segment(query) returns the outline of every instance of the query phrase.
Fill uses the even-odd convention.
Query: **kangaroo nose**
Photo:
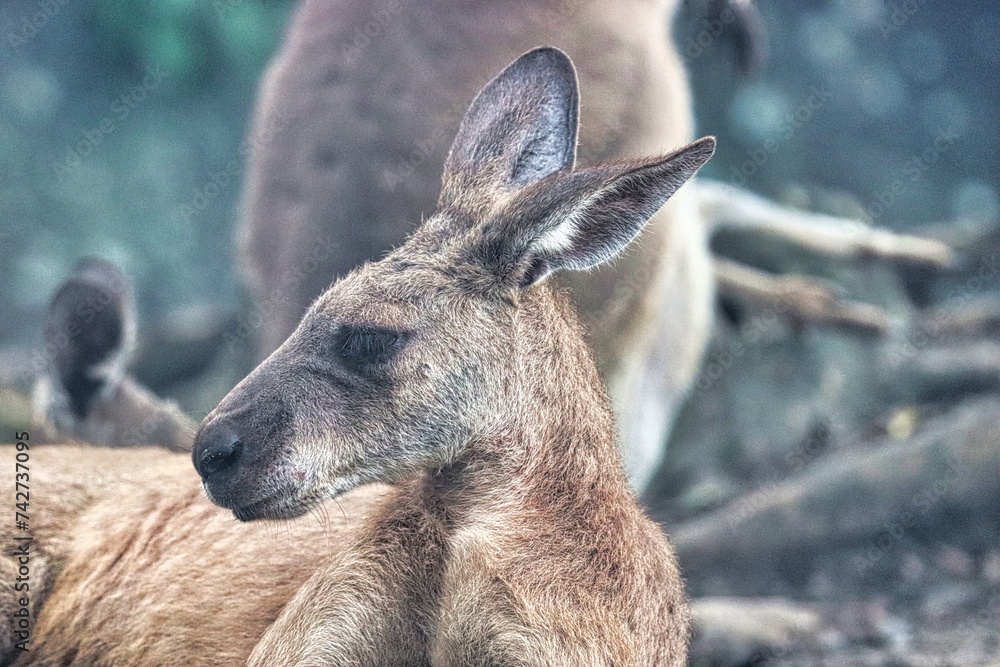
[[[223,424],[210,424],[198,434],[194,444],[193,453],[193,459],[194,465],[204,481],[219,477],[228,471],[234,470],[240,459],[243,448],[243,444],[232,428]]]

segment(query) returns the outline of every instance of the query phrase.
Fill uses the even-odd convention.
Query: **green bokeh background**
[[[144,329],[178,307],[200,304],[221,310],[238,308],[240,294],[234,271],[232,228],[238,213],[239,177],[215,189],[211,178],[238,156],[257,84],[295,4],[287,0],[10,0],[0,6],[0,314],[0,350],[12,357],[35,344],[47,299],[81,257],[97,253],[119,264],[135,281]],[[719,135],[719,151],[704,173],[728,182],[736,180],[781,202],[814,210],[858,216],[895,229],[912,229],[928,223],[994,225],[1000,209],[1000,119],[1000,10],[992,0],[971,0],[961,3],[921,3],[897,30],[885,31],[884,22],[901,3],[878,0],[786,0],[759,4],[769,36],[770,57],[757,75],[739,76],[724,40],[714,40],[693,58],[686,47],[706,31],[703,1],[684,2],[674,38],[689,64],[700,132]],[[960,139],[877,220],[871,220],[872,205],[907,162],[933,142],[938,127],[960,127]],[[829,88],[832,97],[745,180],[738,170],[759,147],[782,132],[782,125],[817,85]]]

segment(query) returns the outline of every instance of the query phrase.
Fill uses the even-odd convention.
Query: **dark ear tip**
[[[556,47],[546,45],[537,47],[526,52],[518,59],[545,61],[549,61],[560,64],[570,63],[571,61],[568,55],[562,50]]]
[[[561,71],[565,75],[575,77],[575,68],[569,56],[559,48],[550,46],[539,46],[523,54],[514,61],[513,65],[523,68],[535,70]]]
[[[696,154],[705,154],[707,159],[713,155],[716,149],[717,141],[715,136],[706,136],[697,140],[691,144],[691,147]]]
[[[707,136],[697,140],[680,150],[686,160],[689,160],[695,163],[697,169],[704,165],[714,154],[716,147],[716,138],[713,136]]]
[[[134,327],[134,306],[131,285],[125,274],[112,263],[96,257],[88,257],[78,263],[71,276],[62,283],[50,300],[45,326],[44,334],[48,344],[67,354],[79,354],[99,361],[127,343],[126,333]]]

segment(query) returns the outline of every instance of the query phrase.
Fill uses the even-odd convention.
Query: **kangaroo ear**
[[[714,137],[705,137],[668,155],[635,163],[602,165],[549,179],[517,197],[495,216],[495,224],[485,224],[482,236],[477,244],[478,260],[504,281],[525,288],[540,281],[554,271],[588,269],[608,260],[628,245],[639,233],[645,224],[675,192],[705,164],[715,151]]]
[[[71,408],[78,418],[85,418],[93,398],[108,384],[117,384],[123,375],[134,345],[135,333],[135,308],[130,282],[116,267],[100,259],[92,258],[81,262],[72,275],[60,288],[52,300],[46,320],[44,332],[48,370],[68,396]]]
[[[488,84],[473,101],[462,122],[445,163],[442,190],[439,201],[440,208],[455,206],[469,210],[488,206],[506,190],[528,186],[558,172],[572,169],[575,161],[578,121],[578,88],[575,69],[567,55],[556,48],[542,47],[522,55]]]

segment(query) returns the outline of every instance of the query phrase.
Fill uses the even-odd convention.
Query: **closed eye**
[[[401,348],[406,338],[406,333],[398,330],[369,326],[363,326],[343,325],[338,333],[335,348],[342,359],[351,366],[362,367],[385,363]]]

